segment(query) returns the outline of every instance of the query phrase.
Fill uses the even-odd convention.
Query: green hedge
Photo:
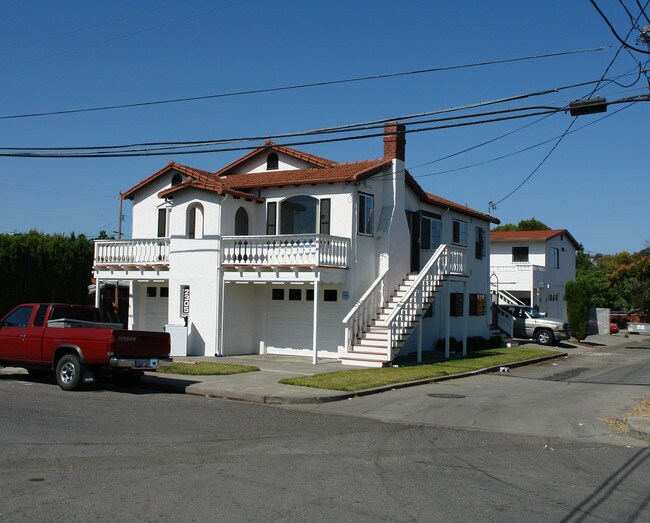
[[[19,303],[34,302],[88,303],[88,286],[91,282],[93,258],[93,244],[83,236],[48,235],[35,231],[23,234],[0,234],[0,318]]]

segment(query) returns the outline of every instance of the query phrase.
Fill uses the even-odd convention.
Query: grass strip
[[[158,367],[157,372],[162,373],[186,375],[228,375],[252,372],[256,372],[260,370],[259,368],[251,365],[225,364],[199,361],[194,363],[171,363],[173,364]]]
[[[489,349],[476,352],[465,358],[427,364],[399,367],[369,368],[337,371],[281,380],[280,383],[307,387],[354,392],[383,386],[474,371],[488,367],[503,366],[526,360],[560,353],[560,351],[543,349],[520,347]]]

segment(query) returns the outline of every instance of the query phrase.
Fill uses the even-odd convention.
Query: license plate
[[[158,360],[156,359],[136,359],[135,362],[135,368],[153,368],[153,369],[157,368],[158,364]]]

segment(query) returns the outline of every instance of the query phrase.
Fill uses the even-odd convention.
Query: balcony
[[[347,268],[349,264],[350,239],[346,238],[321,234],[300,234],[296,235],[262,236],[230,236],[222,238],[222,266],[228,266],[240,268],[271,268],[283,267],[306,268],[310,267]]]
[[[134,268],[141,269],[161,269],[165,270],[169,268],[170,240],[166,238],[157,238],[155,239],[113,240],[99,240],[94,242],[94,270],[110,269],[117,270]]]
[[[517,263],[511,265],[491,266],[491,272],[497,275],[499,281],[499,285],[508,290],[528,290],[532,288],[538,288],[545,285],[545,267],[528,263]]]

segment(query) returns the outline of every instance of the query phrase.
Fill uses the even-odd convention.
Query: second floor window
[[[485,243],[485,229],[476,226],[475,231],[475,257],[477,260],[481,260],[485,258],[485,250],[486,252]]]
[[[283,201],[280,205],[280,234],[311,234],[316,232],[317,223],[316,221],[319,201],[315,197],[306,196],[294,196]]]
[[[362,235],[367,235],[372,236],[374,231],[374,196],[367,194],[359,193],[358,208],[358,233]]]
[[[467,246],[467,223],[462,221],[457,220],[453,220],[453,234],[452,243],[463,246]]]
[[[158,208],[158,216],[157,237],[164,238],[169,236],[169,217],[171,209],[169,208]]]
[[[551,247],[551,268],[555,269],[559,269],[559,252],[560,254],[559,248],[557,248]]]
[[[526,245],[525,247],[512,247],[512,263],[529,263],[529,249]]]

